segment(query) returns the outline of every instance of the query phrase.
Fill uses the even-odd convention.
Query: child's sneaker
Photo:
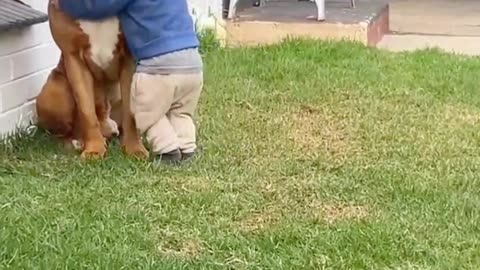
[[[155,157],[155,163],[157,163],[164,164],[162,163],[169,164],[176,164],[182,161],[182,154],[180,150],[178,149],[172,151],[167,153],[157,154]]]
[[[187,153],[182,152],[181,155],[181,160],[184,161],[188,161],[193,159],[195,155],[195,152],[191,152]]]

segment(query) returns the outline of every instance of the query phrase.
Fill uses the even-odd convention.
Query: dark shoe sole
[[[155,163],[162,164],[176,164],[182,161],[182,153],[179,151],[181,150],[175,150],[167,153],[159,154],[158,153],[155,157]]]
[[[181,158],[182,161],[189,161],[193,159],[196,155],[195,154],[197,153],[193,152],[190,152],[192,153],[181,153],[182,157]]]

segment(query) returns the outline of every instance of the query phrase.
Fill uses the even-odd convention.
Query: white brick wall
[[[34,100],[44,83],[52,67],[56,65],[58,61],[60,53],[58,49],[52,40],[47,22],[32,26],[7,32],[0,33],[0,137],[11,133],[35,120]],[[46,13],[46,8],[47,0],[31,0],[25,2],[35,8]]]

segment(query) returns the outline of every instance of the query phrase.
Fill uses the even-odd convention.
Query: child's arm
[[[69,15],[75,18],[84,19],[88,19],[92,20],[101,19],[117,15],[121,10],[125,8],[127,4],[134,0],[59,0],[59,8]]]

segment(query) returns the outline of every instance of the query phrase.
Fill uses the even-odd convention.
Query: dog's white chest
[[[116,48],[118,42],[120,29],[119,26],[119,21],[117,17],[113,17],[100,21],[92,21],[78,20],[80,27],[85,34],[89,36],[89,40],[91,47],[90,49],[91,53],[91,58],[96,65],[103,69],[107,69],[114,57],[114,52]]]

